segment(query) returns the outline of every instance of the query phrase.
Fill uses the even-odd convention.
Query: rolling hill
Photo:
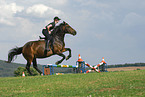
[[[13,77],[14,76],[14,72],[17,68],[21,66],[21,67],[25,67],[26,65],[25,64],[15,63],[8,63],[2,60],[0,60],[0,77]],[[42,71],[42,66],[38,65],[38,66]]]
[[[15,63],[6,63],[5,61],[1,60],[0,61],[0,77],[13,77],[14,76],[14,72],[17,68],[21,66],[21,67],[25,67],[26,65],[25,64]],[[123,64],[109,65],[107,67],[109,70],[110,68],[112,72],[112,68],[120,69],[118,68],[122,67],[126,68],[129,67],[144,67],[145,65],[145,63],[133,63],[131,64],[127,63],[129,64],[125,63],[127,64]],[[54,74],[55,73],[73,73],[73,72],[72,68],[67,69],[69,68],[55,68]],[[38,67],[41,71],[42,70],[42,66],[39,64],[38,63]],[[31,66],[33,66],[32,64]],[[124,69],[123,70],[124,72]]]

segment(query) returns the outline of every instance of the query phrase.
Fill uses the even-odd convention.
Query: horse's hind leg
[[[33,67],[41,74],[43,73],[38,69],[37,64],[36,58],[34,58],[33,61]]]
[[[61,63],[65,58],[65,55],[61,53],[59,54],[58,55],[64,58],[60,59],[62,60],[56,62],[55,64],[57,64],[57,65]]]
[[[29,74],[32,75],[31,70],[30,72],[30,67],[31,63],[32,62],[28,61],[27,62],[26,68]]]

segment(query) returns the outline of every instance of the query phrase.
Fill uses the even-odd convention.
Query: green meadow
[[[98,73],[78,74],[68,74],[60,75],[40,76],[20,77],[12,77],[0,78],[0,96],[3,97],[7,96],[22,97],[62,97],[60,96],[67,97],[94,97],[145,97],[145,70],[136,70],[135,71],[131,71],[111,72]]]

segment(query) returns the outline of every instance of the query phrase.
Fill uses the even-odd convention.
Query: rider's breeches
[[[43,29],[42,32],[46,39],[46,40],[50,40],[51,38],[50,34],[49,34],[47,29]]]

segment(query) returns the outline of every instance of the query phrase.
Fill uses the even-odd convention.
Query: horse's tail
[[[22,52],[23,47],[18,48],[18,47],[11,49],[8,54],[8,61],[6,62],[11,63],[12,60],[13,62],[14,57],[17,55],[21,54]]]

